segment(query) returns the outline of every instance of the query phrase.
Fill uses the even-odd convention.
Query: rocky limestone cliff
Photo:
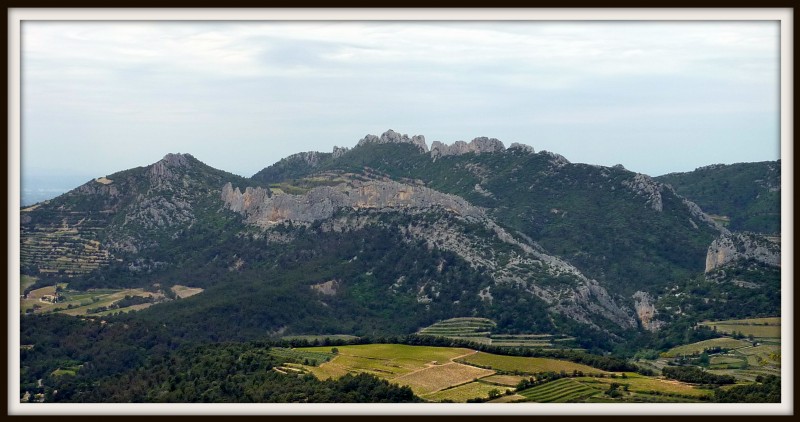
[[[503,152],[505,148],[502,142],[494,138],[478,137],[467,143],[463,141],[457,141],[451,145],[447,145],[437,141],[432,142],[430,153],[431,157],[435,159],[439,157],[451,155],[459,155],[473,152],[477,154],[497,152]]]
[[[466,217],[483,218],[485,211],[470,204],[460,197],[439,192],[424,187],[407,185],[392,181],[354,181],[331,187],[327,186],[317,187],[302,195],[293,195],[287,194],[270,196],[263,188],[246,188],[244,194],[229,183],[222,188],[221,198],[227,208],[245,215],[247,223],[265,226],[284,221],[310,222],[329,218],[338,210],[342,208],[404,209],[415,208],[427,209],[437,207],[445,209]]]
[[[655,319],[655,315],[658,313],[654,305],[654,299],[646,292],[638,291],[632,296],[635,302],[634,307],[639,320],[643,328],[649,331],[658,331],[660,327],[664,325],[664,322]]]
[[[647,198],[646,204],[649,204],[652,209],[662,213],[663,209],[663,203],[661,194],[662,184],[655,181],[649,176],[638,173],[634,175],[633,180],[625,180],[621,183],[636,194]]]
[[[411,144],[417,147],[423,152],[428,152],[428,147],[423,135],[416,135],[410,138],[409,138],[407,134],[400,134],[390,129],[385,132],[379,137],[374,135],[368,134],[358,142],[357,146],[360,146],[371,143],[378,144],[405,143]]]
[[[726,233],[713,241],[709,247],[707,252],[705,272],[709,272],[717,268],[734,261],[744,259],[751,259],[772,266],[781,266],[781,252],[780,243],[773,242],[762,236],[749,233]]]
[[[518,150],[527,153],[531,154],[535,153],[534,148],[531,146],[524,144],[514,142],[510,145],[508,149],[511,150]]]

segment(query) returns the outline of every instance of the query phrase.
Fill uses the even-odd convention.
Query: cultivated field
[[[609,385],[613,383],[621,385],[627,385],[629,390],[634,392],[647,393],[656,392],[662,394],[675,394],[694,397],[699,397],[712,394],[711,390],[700,389],[688,384],[677,381],[658,378],[647,377],[634,373],[626,373],[627,378],[622,378],[618,377],[614,378],[607,377],[601,378],[590,378],[588,377],[576,378],[576,380],[602,390],[607,390]]]
[[[464,384],[448,389],[429,394],[422,397],[427,400],[437,402],[445,400],[449,400],[455,402],[465,402],[470,399],[481,398],[488,398],[491,391],[497,391],[502,394],[505,390],[501,387],[480,382],[472,382]]]
[[[780,338],[781,332],[781,317],[769,317],[767,318],[758,318],[734,320],[712,321],[706,321],[700,324],[709,327],[715,327],[718,332],[729,334],[733,334],[735,332],[739,332],[746,336],[752,336],[758,338]]]
[[[411,387],[413,391],[419,395],[423,395],[444,389],[452,386],[466,383],[476,379],[492,375],[496,372],[494,371],[453,362],[432,366],[398,377],[392,379],[392,382]]]
[[[561,403],[582,401],[601,392],[584,383],[579,382],[569,378],[563,378],[558,380],[550,382],[521,391],[516,393],[526,398],[529,401],[545,403]]]
[[[128,307],[111,309],[98,309],[103,307],[107,308],[128,296],[151,297],[158,300],[164,296],[159,293],[148,292],[142,289],[95,289],[87,291],[74,291],[67,289],[67,283],[61,283],[57,286],[62,289],[57,293],[56,286],[48,286],[30,291],[26,297],[20,299],[20,309],[22,313],[46,313],[50,312],[61,313],[74,316],[91,315],[106,315],[119,312],[127,312],[142,309],[152,305],[152,303],[137,304]],[[57,303],[52,301],[58,296]]]
[[[385,379],[392,379],[433,365],[446,363],[457,357],[472,353],[470,349],[402,345],[398,344],[371,344],[367,345],[358,345],[338,346],[339,353],[332,360],[317,367],[312,367],[308,370],[320,379],[337,378],[347,373],[355,373],[366,372]],[[330,352],[331,347],[310,347],[308,348],[298,348],[293,350],[317,352],[319,351]]]
[[[752,346],[752,343],[748,341],[734,339],[732,338],[722,337],[724,338],[717,338],[675,347],[662,354],[663,357],[676,357],[684,355],[701,354],[704,350],[716,347],[732,350]]]
[[[605,371],[585,365],[567,361],[546,358],[524,357],[497,355],[486,353],[479,353],[460,359],[461,362],[495,370],[504,372],[533,374],[543,372],[556,372],[565,371],[571,373],[574,371],[580,371],[587,374],[604,373]]]
[[[491,331],[497,326],[494,321],[484,318],[463,317],[444,320],[419,330],[417,334],[436,336],[469,341],[482,344],[489,344],[500,347],[557,348],[569,348],[574,346],[574,338],[560,335],[546,334],[495,334]]]
[[[529,378],[527,377],[512,375],[493,375],[488,377],[482,378],[481,381],[495,384],[499,385],[515,387],[521,380]]]

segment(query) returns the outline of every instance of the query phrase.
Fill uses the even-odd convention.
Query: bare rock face
[[[635,302],[634,306],[637,315],[642,325],[642,327],[649,331],[658,331],[660,327],[664,325],[664,322],[654,319],[657,312],[654,305],[652,297],[646,292],[638,291],[632,296]]]
[[[248,223],[266,226],[284,221],[310,222],[330,218],[338,209],[345,208],[395,209],[440,207],[463,216],[481,217],[485,214],[483,210],[470,204],[465,200],[457,196],[446,194],[423,187],[407,185],[391,181],[371,181],[342,184],[334,187],[324,186],[315,188],[303,195],[292,195],[288,194],[269,196],[264,188],[246,188],[244,194],[229,183],[223,187],[221,197],[227,208],[245,215]]]
[[[518,150],[529,154],[533,154],[535,152],[533,147],[532,147],[528,145],[514,142],[510,145],[508,149],[511,150]]]
[[[413,145],[420,149],[423,152],[428,152],[428,148],[424,136],[420,135],[416,135],[411,138],[409,138],[407,134],[400,134],[390,129],[385,132],[379,137],[369,134],[359,141],[357,146],[361,146],[365,144],[373,143],[377,144],[408,143]]]
[[[647,198],[647,204],[649,204],[651,208],[659,212],[663,212],[663,205],[661,193],[662,184],[655,181],[649,176],[643,174],[637,173],[632,180],[625,180],[621,183],[636,194]]]
[[[335,159],[340,157],[346,153],[349,149],[345,147],[341,147],[335,146],[334,145],[332,153],[332,157]]]
[[[478,154],[482,153],[503,152],[505,148],[502,142],[494,138],[479,137],[474,139],[469,143],[462,141],[457,141],[451,145],[447,145],[437,141],[433,141],[430,152],[431,157],[435,159],[439,157],[451,155],[459,155],[471,152]]]
[[[150,168],[148,174],[153,181],[173,180],[177,178],[173,169],[181,167],[187,167],[191,165],[191,161],[190,160],[194,158],[189,154],[175,154],[171,153],[166,155],[163,159],[153,164]]]
[[[773,266],[780,266],[781,252],[780,244],[769,240],[761,236],[749,233],[727,233],[714,240],[708,249],[706,260],[706,273],[733,261],[741,259],[752,259],[765,264]]]

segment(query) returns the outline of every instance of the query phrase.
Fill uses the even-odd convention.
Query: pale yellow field
[[[494,374],[494,371],[452,362],[441,365],[436,365],[407,374],[402,376],[390,379],[392,382],[411,387],[415,394],[422,395],[440,390],[449,387]]]
[[[186,286],[180,285],[174,285],[171,289],[178,297],[183,298],[189,297],[201,293],[205,289],[199,288],[194,288]]]
[[[604,373],[605,371],[585,365],[572,362],[546,358],[542,358],[511,356],[497,355],[481,352],[476,354],[465,357],[463,361],[468,364],[473,364],[485,367],[489,367],[496,370],[509,372],[518,371],[524,373],[555,372],[559,372],[563,370],[567,372],[580,371],[587,373]]]
[[[455,402],[465,402],[470,399],[477,398],[488,398],[491,391],[496,390],[502,394],[506,391],[503,387],[477,382],[472,382],[449,389],[422,396],[423,399],[435,402],[438,402],[442,400],[451,400]]]

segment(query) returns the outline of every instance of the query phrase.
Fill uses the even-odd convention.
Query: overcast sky
[[[133,167],[151,164],[170,152],[187,152],[213,167],[248,176],[290,154],[310,150],[330,152],[334,145],[353,147],[365,134],[380,134],[388,129],[446,143],[486,136],[560,153],[571,161],[605,165],[623,164],[627,169],[652,175],[689,170],[708,164],[779,159],[779,24],[775,22],[194,22],[22,22],[22,179],[36,173],[68,173],[100,176]]]

